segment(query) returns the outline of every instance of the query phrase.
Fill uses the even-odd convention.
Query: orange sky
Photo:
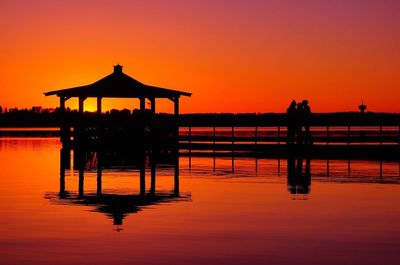
[[[4,107],[29,107],[35,104],[53,108],[58,105],[57,97],[44,97],[42,92],[87,84],[95,81],[112,72],[112,66],[120,62],[124,67],[124,72],[146,84],[193,92],[192,98],[182,100],[181,112],[284,112],[292,99],[308,99],[314,112],[343,111],[354,111],[363,98],[370,111],[400,112],[398,102],[400,98],[400,2],[395,0],[377,1],[364,0],[328,1],[311,0],[297,1],[276,0],[210,1],[161,1],[49,1],[0,1],[0,105]],[[110,100],[104,102],[104,108],[138,107],[138,100],[125,101]],[[172,111],[172,103],[162,100],[157,105],[158,111]],[[85,107],[93,109],[94,102],[88,101]],[[70,101],[69,106],[74,107],[75,101]]]

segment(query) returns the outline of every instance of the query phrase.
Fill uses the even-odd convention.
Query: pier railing
[[[275,144],[286,144],[287,138],[287,130],[286,126],[256,126],[252,127],[246,126],[235,126],[229,127],[223,126],[219,127],[215,126],[208,127],[188,126],[179,128],[179,139],[181,144],[187,144],[194,147],[197,144],[211,144],[215,145],[222,144],[262,144],[266,145]],[[352,145],[356,144],[387,145],[400,145],[400,126],[311,126],[310,129],[313,143],[319,145],[339,144]]]
[[[400,158],[400,126],[386,125],[388,126],[311,126],[310,129],[312,137],[312,145],[308,145],[299,143],[287,144],[287,130],[286,126],[241,126],[221,127],[217,126],[205,127],[190,126],[186,127],[180,127],[179,132],[179,148],[181,154],[208,156],[232,156],[249,155],[279,157],[283,157],[293,154],[305,154],[315,158],[319,157],[330,158],[375,159],[394,160],[398,161]]]

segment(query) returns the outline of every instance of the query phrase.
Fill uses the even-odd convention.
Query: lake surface
[[[23,139],[0,138],[0,264],[359,264],[398,264],[400,241],[400,167],[398,162],[313,160],[299,168],[299,161],[245,158],[231,158],[181,157],[179,163],[179,196],[173,196],[175,169],[160,165],[157,169],[156,189],[158,196],[140,198],[139,170],[130,168],[102,170],[102,201],[96,201],[97,183],[97,170],[86,170],[84,186],[86,200],[78,200],[79,173],[74,170],[65,170],[65,189],[67,197],[60,198],[60,142],[54,138]],[[150,169],[146,169],[146,189],[150,188]]]

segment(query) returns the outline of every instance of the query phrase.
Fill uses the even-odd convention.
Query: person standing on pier
[[[295,124],[295,128],[297,139],[297,143],[298,145],[302,145],[303,143],[303,134],[302,130],[304,118],[303,104],[301,103],[297,103],[296,111]]]
[[[302,106],[302,121],[304,128],[304,144],[311,144],[313,143],[311,134],[310,130],[310,126],[311,110],[308,104],[308,102],[307,100],[303,100],[301,104]]]
[[[287,109],[287,141],[286,139],[287,144],[294,144],[295,140],[296,125],[297,121],[296,122],[297,117],[296,112],[296,102],[297,101],[293,100],[290,105]]]

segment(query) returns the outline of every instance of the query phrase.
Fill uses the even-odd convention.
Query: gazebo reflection
[[[69,149],[64,148],[60,150],[60,188],[59,193],[47,193],[46,196],[52,203],[64,205],[71,205],[94,206],[93,211],[103,213],[113,219],[113,225],[123,225],[123,220],[128,214],[137,213],[147,206],[182,201],[189,201],[191,197],[189,193],[181,193],[179,189],[179,162],[177,154],[154,155],[150,153],[142,152],[134,152],[110,151],[106,152],[96,151],[83,151],[79,152],[75,151],[73,157],[73,168],[79,172],[78,176],[78,192],[72,192],[66,191],[65,184],[65,175],[66,170],[71,169],[71,154]],[[103,170],[108,169],[122,169],[126,170],[139,171],[140,185],[138,194],[125,194],[105,193],[102,187]],[[156,191],[156,182],[157,170],[173,172],[173,190]],[[95,192],[85,192],[84,186],[85,180],[85,171],[95,171],[97,174],[97,188]],[[146,169],[150,169],[150,186],[148,190],[146,188]]]

